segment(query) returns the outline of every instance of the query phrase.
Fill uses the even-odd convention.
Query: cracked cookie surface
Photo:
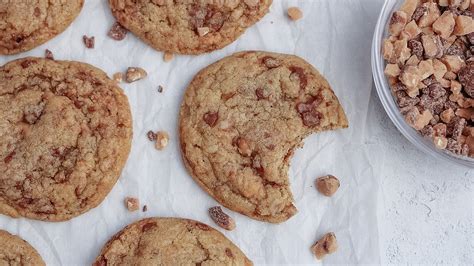
[[[93,265],[97,266],[114,265],[252,265],[252,262],[244,255],[240,249],[236,246],[222,234],[216,230],[202,223],[193,220],[174,218],[147,218],[129,225],[109,240],[100,253]]]
[[[61,1],[57,0],[53,1],[49,0],[17,0],[13,1],[0,1],[0,54],[6,55],[9,54],[14,54],[30,50],[48,41],[64,31],[72,22],[80,12],[83,6],[84,0],[73,0]]]
[[[10,62],[0,68],[0,213],[16,217],[22,216],[28,218],[49,221],[61,221],[73,218],[100,204],[115,184],[126,161],[130,150],[132,133],[131,114],[127,98],[120,88],[99,69],[84,63],[63,61],[56,61],[39,58],[25,58]]]
[[[273,0],[246,0],[224,1],[146,0],[129,1],[125,0],[109,0],[112,12],[120,24],[135,34],[150,46],[157,50],[182,54],[199,54],[220,49],[234,41],[248,28],[261,19],[268,11]]]
[[[316,69],[299,57],[272,53],[251,51],[238,53],[225,58],[200,71],[195,77],[187,89],[180,111],[180,142],[184,162],[190,174],[204,190],[226,207],[255,219],[275,223],[282,222],[288,219],[296,213],[287,173],[294,149],[302,145],[302,140],[312,133],[348,127],[348,122],[341,105],[327,82]]]
[[[45,265],[45,264],[41,257],[35,249],[28,243],[24,240],[17,236],[12,235],[4,230],[0,230],[0,265],[18,266],[23,265]]]

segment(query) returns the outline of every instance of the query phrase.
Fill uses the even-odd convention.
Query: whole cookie
[[[252,262],[244,255],[242,251],[222,234],[216,230],[202,223],[193,220],[174,218],[147,218],[134,223],[126,227],[112,238],[104,247],[94,263],[95,266],[116,265],[252,265]]]
[[[29,218],[48,221],[61,221],[70,219],[85,212],[101,203],[116,182],[126,161],[130,150],[132,133],[131,114],[127,98],[118,86],[100,70],[87,64],[77,62],[57,61],[38,58],[26,58],[10,62],[0,68],[0,212],[14,217],[23,216]]]
[[[45,265],[45,264],[41,257],[35,249],[28,243],[24,240],[17,236],[12,235],[5,231],[0,230],[0,265],[18,266],[23,265]]]
[[[14,54],[30,50],[48,41],[64,31],[72,22],[80,12],[83,6],[84,0],[57,0],[53,1],[49,0],[14,0],[10,1],[0,1],[0,54],[6,55],[9,54]]]
[[[234,41],[248,28],[261,19],[268,11],[273,0],[242,0],[220,1],[200,1],[140,0],[135,1],[119,0],[109,0],[112,12],[120,24],[135,34],[145,42],[157,50],[183,54],[199,54],[220,49]]]
[[[186,167],[198,184],[225,207],[259,220],[276,223],[285,221],[296,213],[287,173],[294,149],[302,145],[302,140],[311,133],[348,127],[348,123],[342,107],[326,80],[320,75],[316,69],[302,59],[296,56],[254,51],[238,53],[220,60],[199,72],[187,89],[180,113],[180,137],[182,153]]]

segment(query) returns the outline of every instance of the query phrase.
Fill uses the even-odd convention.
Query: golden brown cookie
[[[135,1],[119,0],[109,0],[112,12],[120,24],[135,34],[150,46],[157,50],[182,54],[199,54],[220,49],[234,41],[248,28],[261,19],[268,11],[273,0],[243,0],[221,1],[201,1],[139,0]]]
[[[319,74],[317,70],[301,58],[290,55],[251,51],[238,53],[223,59],[200,71],[188,87],[180,112],[180,137],[182,153],[186,167],[198,184],[225,207],[256,219],[273,223],[284,222],[296,213],[287,173],[294,149],[301,146],[304,138],[312,133],[348,127],[348,123],[342,107],[326,80]]]
[[[26,58],[13,61],[0,68],[0,212],[14,217],[23,216],[29,218],[48,221],[61,221],[70,219],[85,212],[101,203],[116,182],[126,161],[130,150],[132,133],[131,114],[127,98],[119,87],[100,70],[87,64],[76,62],[56,61],[39,58]]]
[[[84,0],[73,0],[61,1],[57,0],[53,1],[49,0],[16,0],[12,1],[0,1],[0,54],[6,55],[9,54],[14,54],[30,50],[48,41],[64,31],[72,22],[80,12],[83,6]]]
[[[24,240],[17,236],[12,235],[5,231],[0,230],[0,265],[18,266],[27,265],[36,265],[40,266],[45,264],[41,257],[35,249],[28,243]]]
[[[147,218],[134,223],[126,227],[112,238],[104,247],[94,263],[95,266],[118,265],[252,265],[252,262],[247,258],[243,252],[222,234],[216,230],[202,223],[193,220],[174,218]]]

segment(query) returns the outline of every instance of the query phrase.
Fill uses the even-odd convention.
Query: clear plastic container
[[[474,169],[474,159],[467,157],[456,155],[444,150],[437,149],[432,142],[432,141],[424,137],[418,132],[406,123],[402,114],[401,114],[390,89],[387,79],[384,74],[385,62],[382,55],[382,47],[383,39],[388,37],[388,23],[393,12],[399,9],[399,8],[405,0],[386,0],[378,20],[374,34],[372,46],[372,70],[377,92],[382,103],[389,117],[398,129],[412,144],[426,153],[443,161],[450,162],[469,167]]]

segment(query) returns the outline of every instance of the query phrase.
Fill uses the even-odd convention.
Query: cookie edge
[[[48,34],[48,36],[44,38],[38,39],[28,45],[15,49],[11,50],[5,49],[7,48],[0,47],[0,55],[8,56],[9,55],[14,55],[29,51],[34,49],[46,43],[62,34],[63,32],[67,30],[80,14],[83,8],[85,0],[78,0],[81,2],[79,10],[70,16],[66,23],[57,31],[53,34]]]
[[[35,260],[35,264],[39,266],[44,266],[46,265],[43,259],[37,250],[28,242],[19,236],[18,235],[14,235],[5,230],[0,229],[0,239],[5,238],[9,238],[15,240],[17,240],[22,243],[22,246],[28,250],[26,251],[29,251],[31,257]]]
[[[140,225],[143,223],[151,222],[153,221],[158,222],[166,220],[170,221],[174,221],[175,223],[192,224],[195,226],[200,225],[204,225],[209,228],[215,233],[216,233],[222,238],[229,242],[233,247],[240,251],[245,261],[245,266],[252,266],[253,262],[249,259],[243,251],[222,233],[210,226],[201,222],[194,220],[185,218],[167,217],[149,217],[147,218],[141,219],[125,226],[125,227],[113,235],[105,244],[92,264],[94,266],[103,266],[102,261],[103,256],[109,249],[113,242],[119,238],[123,234],[131,228],[135,226]]]
[[[268,4],[263,10],[255,19],[255,20],[250,26],[246,27],[240,27],[234,32],[236,33],[233,38],[225,39],[227,40],[220,43],[215,43],[207,49],[198,48],[194,49],[190,48],[179,48],[172,50],[168,50],[164,49],[151,41],[147,40],[145,33],[138,33],[141,29],[131,29],[130,25],[126,25],[127,20],[118,12],[112,2],[114,0],[108,0],[109,5],[111,12],[116,20],[125,28],[130,32],[139,38],[139,39],[152,48],[157,51],[185,55],[199,55],[213,52],[224,48],[236,41],[245,33],[247,29],[255,25],[259,22],[269,13],[271,5],[273,4],[273,0],[267,0]]]

